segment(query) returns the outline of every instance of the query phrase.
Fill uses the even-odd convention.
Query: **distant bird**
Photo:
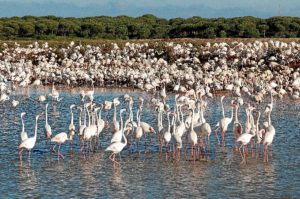
[[[47,98],[43,95],[40,95],[37,100],[40,102],[44,102],[46,99]]]
[[[15,108],[19,105],[19,101],[15,100],[12,100],[12,107]]]

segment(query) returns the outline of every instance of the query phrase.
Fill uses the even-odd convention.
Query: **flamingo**
[[[123,121],[122,114],[125,110],[126,112],[126,109],[121,109],[120,112],[121,125],[121,129],[114,133],[111,140],[111,143],[117,142],[121,142],[123,133]]]
[[[92,86],[92,90],[87,91],[85,94],[85,96],[87,96],[91,102],[93,101],[94,97],[94,85],[92,80],[91,84]]]
[[[71,122],[69,126],[69,139],[72,143],[73,137],[75,135],[75,131],[76,129],[74,123],[73,113],[72,110],[75,106],[73,103],[72,105],[70,105]]]
[[[232,111],[230,119],[229,117],[225,117],[225,115],[223,115],[223,117],[218,123],[216,126],[217,128],[215,129],[220,128],[222,139],[223,146],[225,146],[225,134],[227,130],[230,123],[232,122],[233,118],[233,105],[232,107]],[[223,106],[223,102],[222,105],[222,115],[223,113],[223,108],[224,110]],[[218,137],[216,133],[217,139]],[[219,145],[220,143],[218,139]]]
[[[15,100],[12,100],[12,107],[15,108],[19,105],[19,101]]]
[[[114,112],[113,115],[113,131],[114,133],[120,130],[119,122],[117,120],[116,106],[118,105],[118,100],[116,97],[113,101]],[[121,136],[122,138],[122,135]]]
[[[200,107],[200,109],[201,117],[200,117],[202,121],[200,124],[201,125],[194,128],[197,133],[198,131],[198,135],[201,139],[202,142],[204,138],[207,137],[208,144],[208,146],[210,142],[211,128],[210,124],[207,122],[206,121],[203,114],[203,110],[202,109],[204,108],[202,104]]]
[[[45,113],[46,114],[45,118],[46,116],[45,121],[46,119],[45,124],[45,135],[47,139],[51,139],[52,135],[52,132],[51,127],[48,123],[48,103],[46,104]]]
[[[138,109],[137,114],[137,125],[135,133],[135,137],[137,140],[137,147],[139,151],[139,142],[143,134],[143,128],[141,127],[140,116],[139,114],[140,110],[141,109]]]
[[[166,91],[165,83],[163,83],[163,86],[160,92],[160,96],[162,97],[163,101],[164,105],[165,104],[166,96],[167,98]]]
[[[96,110],[100,109],[99,110],[99,114],[97,118],[96,116],[97,120],[97,129],[96,136],[99,143],[99,136],[100,134],[103,130],[105,126],[105,121],[102,119],[101,114],[103,108],[103,104],[101,104],[99,108]],[[96,112],[97,115],[97,110]]]
[[[168,158],[168,145],[171,140],[171,128],[170,117],[169,119],[170,112],[168,112],[167,115],[168,124],[168,128],[166,132],[164,134],[164,136],[163,134],[166,150],[166,161]]]
[[[68,137],[67,133],[63,132],[60,133],[54,136],[51,140],[51,142],[55,142],[56,143],[53,148],[53,151],[58,143],[59,147],[58,148],[58,161],[60,156],[61,157],[64,159],[64,156],[60,153],[60,149],[61,145],[62,144],[67,140],[71,140]]]
[[[123,131],[122,132],[122,136],[125,142],[123,144],[120,140],[120,142],[115,142],[113,143],[104,150],[107,151],[111,151],[112,153],[109,157],[109,159],[113,162],[118,164],[119,165],[121,164],[115,160],[115,155],[121,152],[126,145],[127,145],[127,141],[126,137],[124,133],[124,131]],[[121,109],[121,110],[120,112],[126,111],[124,110],[126,109]],[[123,129],[123,125],[122,127],[121,125],[122,131]],[[122,120],[122,117],[121,118]]]
[[[194,158],[194,162],[195,160],[195,146],[197,143],[197,135],[195,131],[194,130],[194,109],[191,109],[192,113],[192,116],[190,129],[190,133],[188,137],[188,139],[192,147],[192,155]]]
[[[241,147],[240,145],[239,149],[242,159],[241,164],[246,163],[246,160],[245,147],[251,140],[255,135],[256,134],[252,132],[254,131],[249,131],[251,132],[246,132],[240,135],[236,141],[236,142],[241,143]],[[260,116],[260,112],[258,111],[257,123],[259,120]],[[243,148],[243,151],[240,149]]]
[[[225,97],[226,96],[221,96],[221,104],[222,114],[222,118],[225,118],[225,113],[224,108],[223,101]]]
[[[96,125],[92,124],[91,122],[91,118],[88,108],[86,107],[88,115],[88,125],[85,129],[84,127],[83,136],[83,140],[89,141],[90,143],[90,150],[92,150],[92,145],[91,140],[92,138],[95,134],[97,129]],[[83,149],[84,147],[84,142],[83,144]],[[92,115],[94,114],[92,113],[91,113]],[[92,110],[92,107],[91,108]]]
[[[80,93],[80,98],[81,102],[84,102],[84,99],[85,95],[86,95],[84,90],[81,90]]]
[[[40,95],[37,100],[40,102],[44,102],[46,99],[47,98],[43,95]]]
[[[176,127],[176,116],[178,117],[176,113],[175,116],[175,117],[172,124],[173,126],[173,135],[176,141],[176,147],[178,155],[178,159],[180,159],[180,150],[182,147],[182,132],[178,131],[178,127]],[[175,150],[174,151],[175,153]]]
[[[85,104],[83,110],[82,109],[80,106],[79,122],[79,135],[80,137],[83,136],[84,129],[86,128],[86,117]],[[82,116],[82,111],[84,111],[84,120],[82,125],[82,118],[81,120]]]
[[[271,110],[268,111],[268,125],[265,132],[266,132],[265,135],[263,143],[264,145],[264,161],[267,162],[268,162],[268,153],[269,149],[268,149],[271,144],[272,144],[275,134],[275,129],[271,122]]]
[[[56,101],[60,101],[59,96],[59,92],[55,89],[54,84],[53,82],[52,89],[52,90],[50,94],[48,95],[52,97],[52,100]]]
[[[27,113],[23,112],[21,114],[22,130],[20,136],[21,134],[21,142],[26,141],[24,140],[28,139],[28,136],[26,132],[25,131],[24,123],[23,118],[23,116]]]
[[[37,136],[37,124],[39,116],[38,114],[36,117],[35,129],[34,136],[23,141],[19,146],[20,151],[19,152],[20,157],[20,161],[22,161],[22,153],[23,149],[27,149],[29,152],[28,160],[29,159],[30,161],[30,153],[32,149],[35,145]]]
[[[242,134],[243,130],[242,126],[238,119],[238,113],[239,107],[239,103],[236,103],[235,108],[235,115],[234,122],[233,131],[235,139],[235,143],[238,143],[236,142],[238,138],[241,134]],[[237,151],[237,144],[235,147]]]

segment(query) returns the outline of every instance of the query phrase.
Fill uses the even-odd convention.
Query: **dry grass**
[[[123,46],[126,42],[137,43],[141,43],[146,42],[150,44],[165,42],[184,43],[192,43],[197,46],[202,45],[208,42],[213,43],[218,43],[223,42],[230,43],[236,41],[245,43],[257,41],[267,41],[272,40],[276,41],[277,40],[285,42],[290,42],[294,41],[296,42],[300,42],[300,38],[220,38],[210,39],[192,38],[188,38],[166,39],[142,39],[136,40],[138,39],[126,40],[118,40],[96,39],[87,39],[81,38],[63,37],[59,37],[52,40],[37,40],[33,39],[27,40],[0,40],[1,47],[3,43],[7,43],[9,46],[13,46],[15,42],[19,43],[22,47],[33,43],[36,41],[40,43],[48,42],[51,47],[63,47],[68,45],[72,40],[77,44],[88,45],[86,44],[93,45],[109,45],[112,43],[116,43],[120,46]]]

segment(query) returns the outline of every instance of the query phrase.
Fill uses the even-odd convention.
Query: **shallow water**
[[[248,156],[248,161],[246,165],[240,165],[241,159],[239,153],[235,152],[231,124],[227,133],[225,151],[218,146],[214,135],[211,136],[211,149],[208,155],[208,161],[186,161],[182,152],[181,161],[165,161],[164,156],[160,157],[157,141],[151,143],[149,155],[142,152],[139,157],[136,152],[136,145],[134,144],[134,153],[130,155],[127,149],[122,152],[121,167],[114,168],[111,162],[107,159],[110,153],[104,152],[104,148],[108,146],[112,130],[106,129],[101,138],[102,148],[85,159],[79,151],[79,142],[76,136],[72,152],[67,142],[60,148],[66,159],[57,161],[57,155],[49,153],[49,147],[46,143],[43,129],[45,122],[45,117],[41,116],[38,122],[39,128],[37,142],[31,154],[31,161],[28,161],[28,153],[23,151],[23,161],[19,162],[18,149],[21,128],[20,113],[25,111],[25,128],[30,137],[33,135],[35,115],[44,111],[44,103],[40,104],[35,101],[36,97],[41,94],[49,93],[49,88],[36,90],[30,90],[26,92],[18,92],[13,98],[21,102],[15,111],[8,102],[0,105],[0,169],[0,191],[2,198],[17,198],[22,197],[49,198],[55,196],[59,198],[80,198],[84,197],[95,198],[191,198],[298,198],[300,194],[300,145],[300,132],[299,116],[300,104],[286,100],[275,102],[272,117],[273,124],[276,129],[276,134],[270,154],[270,163],[264,163],[262,157],[262,150],[257,158]],[[63,100],[53,107],[51,101],[49,108],[49,122],[54,134],[67,130],[70,122],[69,107],[72,103],[80,104],[78,90],[60,92]],[[137,91],[133,92],[128,90],[97,90],[95,94],[95,101],[100,102],[120,96],[127,92],[134,96],[134,100],[137,101],[137,96],[142,95],[149,100],[147,95]],[[220,117],[219,98],[210,101],[208,109],[205,115],[211,126],[215,125]],[[156,114],[151,106],[146,103],[141,119],[148,122],[156,128]],[[226,97],[225,102],[226,115],[230,115],[229,107],[230,97]],[[78,110],[74,108],[75,118],[75,124],[78,124]],[[241,119],[244,122],[244,110],[241,110]],[[112,111],[109,111],[107,118],[111,119]],[[173,103],[173,97],[169,97],[169,103]],[[123,102],[120,107],[127,107]],[[104,118],[107,113],[103,111]]]

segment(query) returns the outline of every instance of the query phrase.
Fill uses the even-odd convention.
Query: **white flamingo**
[[[88,107],[86,107],[86,108],[88,115],[88,126],[84,129],[83,134],[83,140],[84,140],[90,143],[90,150],[92,150],[92,144],[91,142],[92,138],[95,134],[97,129],[96,125],[92,124],[91,121],[91,117],[90,113],[88,109]],[[84,144],[83,142],[83,146],[82,150],[84,148]],[[93,115],[92,111],[91,114]],[[91,108],[92,110],[92,107]]]
[[[204,111],[203,110],[204,108],[202,104],[200,107],[201,118],[202,122],[200,122],[200,126],[194,127],[195,130],[200,138],[200,141],[205,142],[203,141],[207,136],[207,141],[209,146],[210,144],[210,136],[212,131],[211,128],[210,124],[207,122],[206,121],[203,114]]]
[[[45,112],[46,116],[45,117],[45,134],[47,139],[50,139],[52,136],[52,131],[51,127],[48,123],[48,102],[46,105]]]
[[[190,110],[192,111],[192,117],[191,121],[190,132],[188,136],[188,139],[192,147],[192,155],[194,159],[195,162],[195,155],[196,157],[195,153],[196,149],[195,151],[195,147],[197,143],[197,135],[195,131],[194,130],[194,109]]]
[[[29,152],[28,160],[29,159],[30,161],[30,153],[32,149],[35,145],[37,137],[37,124],[39,116],[38,114],[36,117],[35,129],[34,136],[23,141],[19,146],[20,152],[19,150],[20,160],[21,162],[22,158],[22,153],[23,149],[27,149]]]
[[[51,140],[51,142],[55,142],[56,143],[54,147],[53,148],[54,151],[57,144],[59,145],[58,150],[58,161],[61,156],[64,160],[64,156],[60,153],[60,149],[61,145],[62,144],[66,141],[69,140],[67,133],[63,132],[60,133],[54,136]]]
[[[21,142],[26,141],[24,140],[28,139],[28,136],[26,132],[25,133],[25,128],[23,118],[23,116],[27,113],[23,112],[21,114],[22,130],[20,136],[21,134]]]
[[[12,107],[15,108],[19,105],[19,101],[15,100],[12,100]]]
[[[85,96],[87,96],[91,102],[93,101],[94,97],[94,87],[93,80],[91,84],[92,86],[92,90],[87,91],[85,94]]]
[[[223,146],[225,146],[225,134],[227,130],[230,123],[232,122],[233,118],[233,105],[232,107],[232,111],[230,119],[229,117],[224,117],[220,120],[216,126],[216,130],[218,128],[220,128],[222,139]],[[217,139],[218,137],[216,133]],[[219,145],[220,143],[218,139]]]
[[[120,130],[120,126],[118,120],[117,122],[117,117],[116,108],[118,104],[117,101],[119,101],[115,98],[113,101],[114,112],[113,115],[113,131],[114,133]],[[122,135],[121,136],[122,138]]]
[[[166,151],[166,161],[168,158],[168,145],[171,140],[171,135],[172,137],[171,133],[171,129],[170,116],[170,112],[168,112],[167,115],[168,124],[168,128],[166,132],[165,132],[163,136],[164,138],[165,145]]]
[[[267,162],[268,162],[268,155],[269,147],[272,143],[275,135],[275,129],[271,122],[271,111],[269,111],[268,114],[268,128],[267,126],[266,131],[263,143],[264,145],[264,161]]]
[[[50,94],[48,95],[51,96],[53,101],[60,101],[59,96],[59,92],[55,89],[54,84],[53,82],[52,89],[52,90]]]
[[[72,105],[70,105],[71,122],[69,126],[69,140],[72,141],[73,139],[74,134],[75,136],[75,131],[76,129],[74,123],[74,118],[72,110],[75,106],[73,103]]]
[[[246,158],[245,147],[251,140],[255,135],[256,134],[252,132],[254,131],[249,131],[251,132],[246,132],[240,135],[236,141],[236,142],[241,143],[241,147],[240,145],[239,149],[242,159],[241,164],[246,163]],[[260,112],[258,111],[257,123],[259,120],[260,116]],[[243,150],[240,149],[243,148]]]
[[[242,134],[243,130],[242,126],[238,119],[238,113],[239,107],[239,103],[236,103],[235,106],[235,115],[233,127],[233,131],[235,139],[235,143],[237,143],[237,141],[238,137]],[[237,151],[237,145],[235,146],[236,148]]]
[[[141,127],[140,116],[139,114],[140,110],[141,109],[138,109],[137,114],[137,125],[135,133],[135,137],[137,141],[137,148],[139,151],[139,143],[141,138],[143,134],[143,128]]]
[[[123,121],[122,114],[125,110],[126,112],[126,109],[121,109],[120,112],[121,125],[121,129],[114,133],[111,140],[111,143],[117,142],[121,142],[123,133]]]
[[[122,133],[122,136],[125,142],[123,144],[120,140],[120,142],[115,142],[110,145],[110,146],[105,149],[105,151],[111,151],[112,153],[109,157],[109,159],[113,162],[118,164],[119,165],[121,164],[115,160],[115,155],[119,153],[120,153],[127,144],[127,140],[125,135],[123,131]],[[122,109],[120,110],[124,110],[122,112],[126,110]],[[124,126],[120,127],[123,128],[123,127]]]

